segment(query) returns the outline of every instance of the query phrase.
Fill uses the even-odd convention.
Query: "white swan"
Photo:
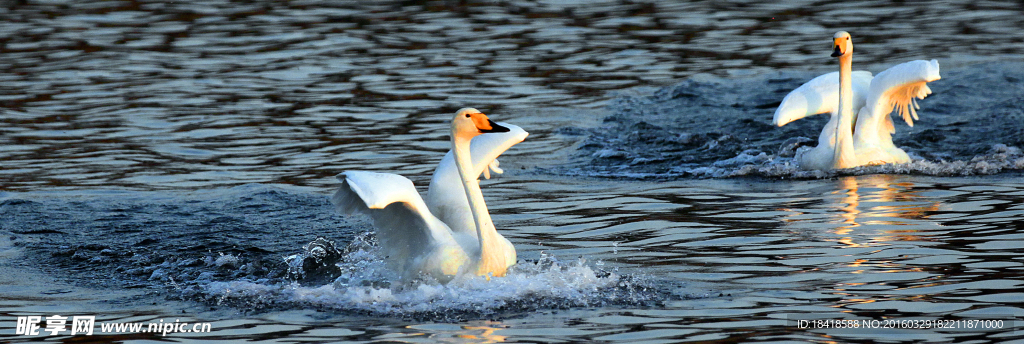
[[[427,194],[424,200],[430,212],[456,232],[466,233],[476,237],[476,229],[470,206],[462,183],[454,156],[454,150],[450,150],[443,158],[435,170],[428,188]],[[515,125],[498,121],[498,125],[510,129],[506,132],[494,132],[472,138],[469,150],[473,160],[472,175],[490,178],[490,172],[504,173],[499,167],[498,156],[514,145],[522,141],[528,136],[527,132]],[[506,240],[507,245],[511,247],[511,243]]]
[[[818,146],[802,155],[800,163],[801,168],[823,170],[847,168],[866,165],[910,162],[909,156],[891,142],[895,129],[890,114],[895,109],[911,127],[918,117],[915,110],[919,108],[915,99],[924,99],[931,91],[926,83],[940,79],[938,62],[918,60],[896,65],[872,78],[871,73],[863,71],[852,72],[853,45],[849,34],[842,30],[833,36],[834,50],[832,57],[839,57],[840,71],[819,76],[800,86],[786,96],[775,113],[773,123],[780,127],[795,120],[814,114],[831,113],[831,118],[820,134]]]
[[[460,273],[470,273],[487,276],[503,276],[508,267],[516,263],[516,253],[512,244],[496,231],[486,207],[479,185],[479,176],[491,167],[498,171],[495,158],[505,150],[524,139],[528,134],[517,126],[494,123],[476,109],[465,108],[459,110],[452,120],[452,148],[435,171],[426,202],[422,199],[410,180],[400,175],[360,171],[347,171],[339,175],[342,185],[331,200],[344,213],[362,213],[371,216],[388,265],[399,273],[402,279],[413,279],[424,274],[444,283]]]

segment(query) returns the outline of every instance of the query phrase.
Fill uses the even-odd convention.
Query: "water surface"
[[[1022,298],[1022,168],[1021,7],[1013,2],[903,4],[882,2],[690,3],[524,1],[502,2],[219,2],[80,1],[74,2],[17,2],[0,6],[0,205],[1,337],[14,341],[38,339],[12,335],[18,315],[96,314],[100,321],[211,321],[212,334],[94,336],[93,340],[241,341],[566,341],[649,342],[708,341],[868,341],[988,342],[1021,340]],[[450,286],[419,285],[414,289],[389,285],[373,249],[368,221],[338,215],[327,202],[337,173],[351,168],[402,173],[423,188],[446,149],[449,114],[464,106],[479,108],[496,120],[519,124],[532,135],[500,158],[505,174],[482,183],[497,228],[516,245],[523,264],[507,279],[492,283],[469,279]],[[938,58],[944,79],[934,83],[914,129],[897,123],[896,143],[920,159],[910,166],[819,174],[805,174],[786,164],[794,137],[816,137],[824,118],[806,119],[781,129],[770,127],[772,112],[785,93],[813,76],[834,70],[828,39],[837,30],[851,31],[857,45],[856,68],[879,72],[899,61]],[[1001,319],[1005,327],[992,330],[805,330],[795,326],[798,319]],[[330,264],[305,264],[317,247],[333,253]]]

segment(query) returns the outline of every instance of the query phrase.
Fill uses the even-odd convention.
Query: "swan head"
[[[484,133],[503,132],[509,132],[509,128],[499,125],[492,121],[484,114],[474,108],[464,108],[457,111],[452,121],[452,130],[453,136],[471,138]]]
[[[845,31],[840,31],[835,33],[833,37],[833,52],[830,57],[840,57],[852,53],[853,48],[850,34]]]

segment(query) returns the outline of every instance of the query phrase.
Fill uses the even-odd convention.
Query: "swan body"
[[[454,151],[449,151],[440,162],[433,175],[426,195],[425,202],[430,212],[447,225],[454,232],[471,236],[476,241],[476,233],[472,211],[462,185],[455,160]],[[483,174],[486,178],[490,178],[489,172],[503,173],[496,158],[512,146],[524,140],[528,136],[527,132],[517,126],[498,121],[498,125],[508,128],[509,132],[496,132],[474,137],[471,142],[470,149],[473,163],[471,171],[476,176]],[[504,247],[500,251],[511,255],[505,258],[510,262],[516,262],[515,251],[510,241],[499,235],[499,243]]]
[[[359,213],[368,215],[372,220],[389,267],[397,271],[402,279],[411,280],[425,274],[443,283],[464,272],[487,276],[503,276],[508,268],[516,262],[515,247],[495,230],[480,191],[478,178],[482,174],[489,176],[489,170],[499,173],[496,157],[513,145],[524,140],[528,134],[517,126],[494,123],[476,109],[465,108],[458,111],[452,121],[452,149],[442,160],[434,173],[425,202],[408,178],[393,174],[362,171],[347,171],[337,176],[343,183],[332,199],[339,210],[346,214]]]
[[[918,60],[899,64],[873,77],[869,71],[852,71],[852,58],[853,46],[848,33],[840,32],[833,37],[835,50],[833,56],[840,59],[840,71],[821,75],[802,85],[786,96],[774,114],[773,124],[780,127],[795,120],[815,114],[830,113],[831,117],[819,136],[819,145],[800,156],[800,166],[805,169],[825,170],[847,168],[866,165],[910,162],[909,156],[892,143],[892,134],[896,131],[890,114],[895,109],[911,127],[918,117],[915,110],[919,108],[915,99],[923,99],[931,92],[926,83],[940,79],[938,62]]]
[[[780,127],[793,121],[807,116],[824,113],[831,113],[830,119],[824,127],[818,138],[818,145],[801,156],[799,167],[810,170],[827,170],[833,168],[832,164],[837,135],[836,131],[840,120],[838,102],[839,104],[839,72],[832,72],[817,77],[797,88],[786,96],[775,113],[773,124]],[[866,96],[872,77],[871,73],[866,71],[857,71],[851,73],[852,78],[853,104],[855,108],[863,107],[866,102]]]

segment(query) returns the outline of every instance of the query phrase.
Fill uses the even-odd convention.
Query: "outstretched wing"
[[[449,226],[454,231],[476,235],[475,227],[467,198],[454,159],[453,153],[449,151],[444,157],[433,174],[426,198],[426,203],[432,213]],[[497,124],[509,128],[509,132],[483,134],[473,138],[470,145],[473,164],[472,171],[473,175],[478,177],[496,161],[497,157],[512,146],[523,141],[529,134],[518,126],[504,123]],[[492,165],[496,168],[497,164]]]
[[[937,60],[926,61],[922,60],[916,60],[897,65],[880,73],[871,81],[866,106],[867,124],[876,123],[883,126],[891,134],[895,131],[889,114],[895,109],[903,118],[909,126],[913,127],[913,121],[918,119],[916,111],[919,107],[915,99],[923,99],[932,92],[926,83],[941,79],[939,72],[939,65]]]
[[[839,94],[839,72],[832,72],[817,77],[802,85],[788,94],[774,113],[773,124],[780,127],[793,121],[812,115],[824,113],[836,113],[838,108]],[[872,79],[872,73],[865,71],[855,71],[851,73],[854,98],[854,109],[859,109],[864,96]]]
[[[422,257],[432,248],[437,245],[456,245],[449,228],[429,211],[411,181],[404,177],[393,174],[359,171],[346,171],[337,176],[343,183],[331,200],[341,212],[348,214],[358,213],[367,215],[372,219],[378,239],[384,252],[399,271],[406,271],[413,267],[405,265],[415,263],[417,258]]]
[[[496,123],[509,129],[509,132],[489,133],[479,135],[473,138],[470,145],[470,150],[473,163],[473,172],[478,176],[485,171],[486,168],[494,162],[497,157],[514,145],[523,141],[530,134],[518,126],[502,122]],[[455,167],[453,152],[449,151],[442,160],[432,179],[436,179],[440,171],[451,168],[457,179],[457,171]]]

